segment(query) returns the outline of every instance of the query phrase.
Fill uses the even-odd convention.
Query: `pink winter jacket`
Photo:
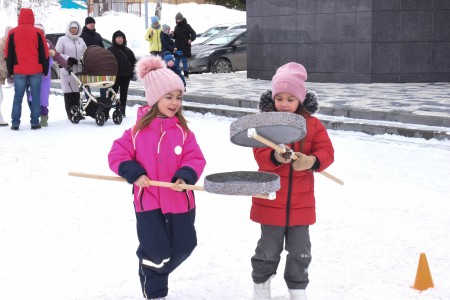
[[[181,127],[177,118],[155,118],[150,125],[133,135],[131,128],[125,131],[122,137],[114,141],[108,157],[110,167],[112,171],[126,179],[131,184],[140,176],[145,173],[151,180],[169,182],[173,182],[178,178],[183,178],[187,184],[195,184],[203,172],[206,162],[193,133],[185,130]],[[162,213],[182,213],[190,210],[195,207],[193,191],[177,192],[169,188],[152,186],[147,188],[140,188],[134,184],[134,204],[136,212],[148,211],[161,208]]]

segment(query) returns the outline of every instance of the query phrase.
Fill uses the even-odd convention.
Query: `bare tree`
[[[162,3],[162,0],[156,0],[155,16],[157,16],[160,21],[161,19]]]
[[[18,0],[18,2],[21,2],[21,8],[23,3],[23,5],[25,5],[33,10],[35,17],[35,23],[42,23],[45,19],[47,16],[49,12],[49,7],[57,5],[60,3],[56,0]],[[20,11],[20,9],[17,10]]]
[[[103,13],[109,10],[108,0],[101,0],[103,1],[99,1],[101,2],[100,15],[103,15]]]

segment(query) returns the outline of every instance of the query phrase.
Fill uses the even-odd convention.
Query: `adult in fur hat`
[[[305,300],[306,296],[305,290],[309,282],[308,269],[311,259],[311,244],[308,227],[316,222],[314,187],[314,172],[319,172],[324,170],[334,162],[334,150],[330,139],[324,126],[316,117],[312,116],[318,109],[317,97],[314,93],[306,90],[305,83],[307,76],[307,72],[303,65],[292,62],[280,67],[272,79],[272,90],[262,94],[259,106],[260,112],[286,112],[298,114],[305,118],[307,131],[306,135],[302,140],[286,145],[286,149],[292,149],[298,158],[295,162],[288,156],[278,153],[270,148],[254,148],[253,153],[260,170],[275,173],[280,176],[281,188],[277,192],[275,201],[269,201],[257,198],[252,198],[251,220],[261,224],[261,236],[257,244],[255,253],[251,259],[255,299],[270,299],[270,282],[276,273],[281,253],[284,247],[289,253],[286,258],[284,276],[290,295],[290,299]]]
[[[163,299],[167,296],[169,275],[190,256],[197,244],[195,225],[195,204],[193,191],[184,189],[181,184],[195,184],[203,172],[206,162],[193,133],[189,128],[181,110],[184,86],[180,78],[166,67],[159,56],[148,56],[139,60],[136,67],[137,74],[144,86],[148,106],[139,108],[137,123],[114,142],[108,156],[109,165],[112,171],[124,178],[134,187],[134,204],[137,222],[137,230],[139,245],[136,253],[139,259],[139,273],[143,296],[147,299]],[[154,180],[175,183],[172,188],[152,186],[150,180]]]

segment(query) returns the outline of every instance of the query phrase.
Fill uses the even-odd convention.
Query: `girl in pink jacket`
[[[137,221],[139,272],[143,296],[147,299],[163,299],[168,293],[168,276],[175,269],[191,254],[197,243],[195,227],[195,199],[192,191],[179,188],[178,184],[195,184],[202,173],[206,163],[205,159],[192,131],[190,131],[181,110],[184,85],[180,78],[164,65],[160,57],[151,56],[144,58],[137,62],[136,70],[139,77],[143,82],[149,106],[139,108],[137,125],[125,131],[122,137],[114,141],[108,157],[110,169],[133,185],[134,201]],[[150,186],[150,180],[176,183],[174,188]]]

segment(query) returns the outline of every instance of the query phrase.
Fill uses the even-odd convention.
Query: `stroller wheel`
[[[81,113],[79,107],[76,105],[75,105],[71,107],[69,112],[70,116],[70,121],[75,124],[79,123],[82,117],[81,118]]]
[[[97,110],[96,114],[95,115],[96,124],[99,126],[103,126],[106,120],[106,116],[104,112],[101,110]]]
[[[119,109],[115,109],[112,116],[113,120],[114,123],[117,124],[121,124],[123,119],[121,110]]]

